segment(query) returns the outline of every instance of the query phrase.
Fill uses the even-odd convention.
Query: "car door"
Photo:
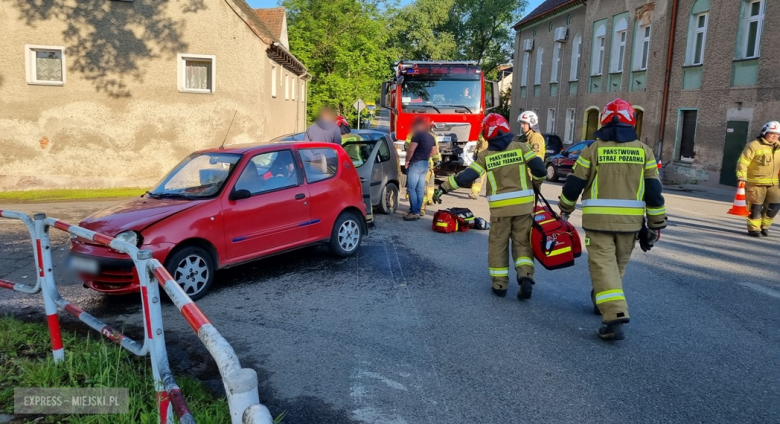
[[[384,171],[382,157],[379,153],[381,147],[384,143],[384,140],[380,137],[376,142],[375,140],[369,159],[373,165],[371,170],[370,181],[370,189],[372,204],[378,204],[384,185]]]
[[[582,142],[574,145],[562,153],[563,157],[559,166],[560,173],[563,175],[567,175],[572,172],[573,167],[579,157],[581,153],[590,143],[588,142]]]
[[[250,193],[250,197],[238,200],[232,200],[226,196],[223,205],[223,214],[225,218],[225,242],[227,246],[227,253],[229,261],[238,261],[293,247],[307,239],[310,212],[309,195],[307,188],[303,183],[303,176],[299,163],[292,149],[281,149],[275,151],[259,153],[247,159],[231,192],[246,190]]]

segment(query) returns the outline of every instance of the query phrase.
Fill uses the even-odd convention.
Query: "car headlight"
[[[137,247],[140,247],[140,238],[139,234],[135,231],[130,230],[126,231],[120,233],[116,235],[115,239],[125,242]]]

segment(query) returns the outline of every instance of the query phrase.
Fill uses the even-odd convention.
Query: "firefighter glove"
[[[447,192],[440,186],[434,192],[432,200],[435,205],[437,203],[440,204],[442,203],[441,197]]]
[[[639,236],[639,240],[642,251],[647,252],[652,249],[654,245],[660,238],[661,230],[655,230],[644,227],[640,230]]]

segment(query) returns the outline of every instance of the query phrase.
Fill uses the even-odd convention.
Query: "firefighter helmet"
[[[349,126],[348,122],[344,116],[342,115],[338,115],[335,120],[336,124],[340,127],[344,125]]]
[[[491,113],[486,115],[482,122],[482,135],[487,141],[501,135],[510,133],[511,129],[506,119],[502,116],[496,113]]]
[[[767,134],[768,133],[780,134],[780,122],[774,121],[770,121],[764,125],[761,131],[761,135],[763,136]]]
[[[531,127],[535,127],[538,125],[539,121],[537,114],[532,111],[526,111],[522,113],[518,118],[517,122],[522,123],[528,123]]]
[[[600,121],[602,126],[613,122],[632,126],[632,127],[636,125],[636,115],[633,106],[628,102],[622,99],[617,98],[606,105],[601,115]]]

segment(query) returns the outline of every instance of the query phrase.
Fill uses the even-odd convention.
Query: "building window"
[[[305,82],[301,82],[300,91],[300,98],[301,102],[305,102],[306,88]]]
[[[759,57],[760,53],[760,45],[765,9],[765,0],[760,0],[756,1],[749,1],[745,3],[746,7],[746,13],[743,13],[744,18],[744,22],[742,23],[743,39],[741,50],[741,58],[746,59]]]
[[[692,22],[689,35],[687,57],[686,61],[688,65],[699,65],[703,64],[708,23],[708,13],[706,12],[694,16]]]
[[[556,127],[555,124],[556,113],[556,109],[552,108],[549,108],[547,114],[547,123],[546,132],[549,134],[555,134]]]
[[[636,37],[634,45],[634,61],[633,69],[635,70],[642,71],[647,70],[649,58],[649,53],[651,34],[651,25],[637,25]]]
[[[537,51],[534,81],[534,85],[538,85],[541,84],[541,75],[544,49],[540,47]]]
[[[291,76],[291,83],[290,87],[291,91],[291,98],[294,102],[295,99],[296,83],[296,78],[295,76]]]
[[[273,98],[277,98],[277,67],[274,63],[271,68],[271,94]]]
[[[625,57],[627,33],[627,19],[620,19],[614,29],[612,44],[612,49],[611,56],[612,62],[610,72],[615,73],[619,73],[623,71],[623,65]]]
[[[562,44],[560,42],[556,42],[554,46],[553,52],[551,72],[551,76],[550,83],[558,83],[558,78],[559,68],[561,48]]]
[[[285,100],[289,100],[290,98],[290,90],[289,83],[290,83],[289,79],[289,74],[287,73],[285,73],[284,87],[285,91]]]
[[[196,93],[213,93],[215,89],[216,55],[177,54],[178,61],[179,87],[179,92]]]
[[[696,133],[697,110],[683,110],[681,113],[681,124],[680,142],[679,159],[683,161],[692,162],[695,156],[694,145]]]
[[[25,45],[26,80],[28,84],[41,85],[49,85],[60,86],[64,85],[66,76],[64,46]]]
[[[570,81],[578,81],[578,71],[579,63],[581,55],[582,43],[582,37],[579,33],[575,35],[572,45],[572,53],[570,75]]]
[[[521,87],[523,87],[527,86],[528,74],[529,65],[530,59],[530,52],[524,52],[523,54],[523,58],[521,74]]]
[[[576,108],[568,108],[566,111],[566,125],[565,130],[564,143],[569,144],[573,143],[575,123],[575,116]]]
[[[591,71],[591,75],[596,76],[602,75],[603,71],[603,64],[605,52],[606,28],[605,24],[601,24],[594,33],[593,52]]]

